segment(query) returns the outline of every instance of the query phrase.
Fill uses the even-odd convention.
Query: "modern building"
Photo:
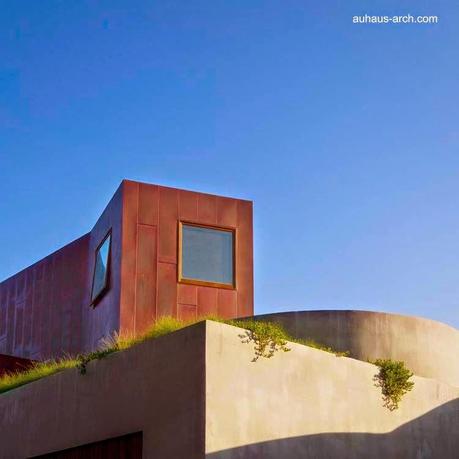
[[[84,376],[74,367],[0,394],[0,459],[48,458],[139,459],[294,459],[301,458],[380,459],[451,459],[459,457],[459,331],[445,324],[420,318],[364,311],[309,311],[253,316],[253,247],[251,202],[124,180],[91,232],[0,284],[0,366],[5,372],[26,367],[31,362],[94,350],[112,333],[140,334],[161,315],[189,318],[213,315],[229,318],[246,317],[280,323],[293,337],[313,339],[337,350],[350,351],[350,358],[299,344],[287,343],[291,352],[277,353],[272,358],[253,361],[253,343],[247,343],[243,329],[208,320],[88,363]],[[376,367],[367,361],[378,358],[402,359],[413,372],[414,389],[405,395],[397,411],[390,411],[383,406],[381,391],[374,383]]]
[[[12,277],[0,283],[0,366],[3,362],[11,368],[12,357],[41,360],[95,350],[102,340],[114,333],[139,334],[158,317],[168,315],[186,319],[212,315],[229,318],[253,315],[253,273],[252,202],[124,180],[90,232]]]

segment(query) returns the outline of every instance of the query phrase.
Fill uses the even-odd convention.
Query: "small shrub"
[[[235,320],[227,321],[228,325],[233,325],[245,329],[246,331],[245,335],[240,335],[243,343],[254,343],[255,355],[252,361],[257,361],[259,357],[270,358],[278,351],[289,352],[291,349],[287,347],[287,342],[290,338],[283,328],[278,324],[271,322],[267,322],[251,320],[245,320],[241,321]]]
[[[109,347],[105,347],[87,354],[82,354],[77,356],[77,361],[76,368],[79,370],[80,374],[85,375],[87,371],[87,364],[94,360],[99,360],[119,350],[119,348],[115,345]]]
[[[408,380],[414,375],[405,365],[404,361],[394,361],[390,359],[377,359],[376,361],[372,362],[379,367],[379,373],[374,376],[375,386],[381,387],[384,406],[391,411],[397,409],[402,398],[407,392],[413,390],[414,382]]]

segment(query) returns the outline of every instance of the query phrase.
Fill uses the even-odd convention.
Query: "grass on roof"
[[[0,393],[2,393],[56,373],[68,368],[75,368],[78,363],[77,359],[68,358],[64,358],[59,360],[51,360],[44,362],[37,363],[25,371],[19,371],[5,374],[0,377]]]
[[[205,320],[212,320],[248,330],[246,336],[240,336],[244,343],[254,342],[255,353],[254,362],[260,357],[271,357],[276,350],[290,351],[286,346],[287,341],[294,342],[335,354],[339,356],[347,356],[348,352],[337,352],[312,340],[296,339],[291,337],[281,325],[273,322],[259,321],[251,319],[239,320],[227,320],[212,316],[204,317],[196,320],[186,321],[167,316],[159,318],[144,334],[137,336],[128,336],[116,335],[104,341],[99,349],[90,353],[76,356],[69,356],[56,360],[51,360],[35,363],[29,369],[12,373],[7,373],[0,377],[0,394],[40,379],[57,373],[70,368],[77,368],[81,374],[85,374],[89,361],[101,359],[113,353],[124,350],[148,340],[157,338]]]

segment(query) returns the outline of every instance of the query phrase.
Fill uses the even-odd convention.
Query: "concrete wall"
[[[442,323],[422,318],[384,313],[361,311],[300,311],[256,316],[257,319],[274,321],[282,324],[293,337],[312,338],[337,350],[348,350],[354,358],[365,361],[380,358],[390,358],[404,361],[416,375],[437,379],[459,387],[459,358],[454,356],[459,356],[459,330]]]
[[[309,458],[454,459],[459,447],[459,388],[430,379],[415,377],[415,388],[402,400],[399,411],[390,412],[382,406],[381,392],[373,383],[376,366],[349,358],[343,358],[292,343],[291,351],[253,362],[253,346],[241,342],[243,330],[213,322],[205,322],[89,364],[87,374],[82,376],[75,370],[69,370],[0,395],[0,459],[19,459],[66,449],[136,432],[143,432],[143,455],[144,459],[251,458],[278,459]]]
[[[242,344],[238,333],[227,325],[211,323],[208,327],[206,358],[206,457],[213,459],[257,458],[270,459],[324,458],[439,459],[456,458],[459,450],[459,388],[430,379],[414,377],[415,387],[402,401],[399,410],[391,412],[382,406],[380,389],[374,386],[373,377],[376,372],[376,366],[349,358],[337,357],[331,354],[292,343],[290,352],[277,354],[272,358],[252,362],[253,350],[251,344]]]
[[[22,459],[91,443],[143,430],[143,455],[144,459],[159,458],[202,458],[204,453],[205,336],[205,325],[201,324],[138,346],[124,352],[111,355],[104,360],[89,363],[87,375],[80,375],[77,370],[68,370],[0,395],[0,459]]]

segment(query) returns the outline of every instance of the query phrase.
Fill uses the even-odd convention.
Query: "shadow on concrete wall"
[[[326,433],[286,438],[251,444],[206,454],[206,459],[292,459],[296,458],[327,459],[358,459],[362,458],[407,459],[459,459],[459,397],[403,425],[391,432],[382,434],[360,433]],[[272,419],[281,424],[283,419],[276,419],[274,412]]]

